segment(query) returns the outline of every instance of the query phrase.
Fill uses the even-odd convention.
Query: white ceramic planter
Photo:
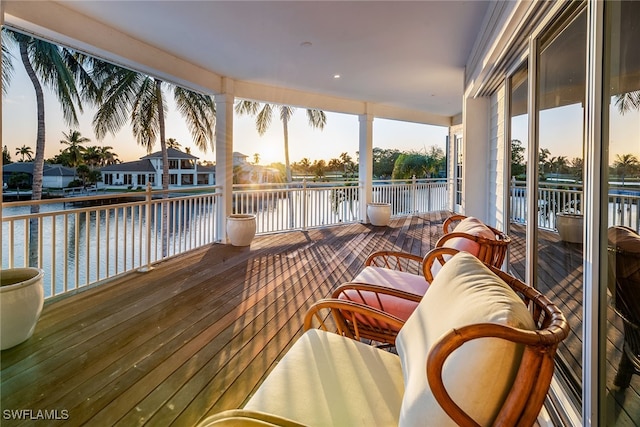
[[[32,336],[43,307],[44,298],[43,281],[44,272],[36,268],[13,268],[0,271],[0,349],[3,350],[18,345]]]
[[[558,213],[556,216],[556,227],[562,241],[573,243],[583,243],[583,227],[584,219],[583,215],[563,213]]]
[[[389,224],[391,216],[391,203],[367,203],[367,215],[372,225],[377,226],[386,226]]]
[[[248,214],[232,214],[227,217],[226,224],[226,232],[231,244],[234,246],[249,246],[256,233],[256,216]]]

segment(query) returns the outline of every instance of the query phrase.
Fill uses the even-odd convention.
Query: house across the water
[[[148,183],[154,188],[162,188],[162,152],[158,151],[143,157],[139,160],[111,165],[101,168],[102,180],[102,185],[109,187],[146,187]],[[177,187],[215,184],[215,167],[204,166],[197,163],[198,157],[192,155],[173,148],[168,148],[169,174],[169,187]]]

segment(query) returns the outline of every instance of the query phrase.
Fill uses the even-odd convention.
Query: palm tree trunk
[[[40,200],[42,195],[43,174],[44,162],[45,133],[44,97],[42,87],[31,64],[27,50],[27,41],[20,41],[19,48],[22,62],[35,90],[37,105],[37,133],[35,157],[33,167],[32,200]],[[30,221],[29,262],[29,266],[37,266],[38,262],[38,250],[37,252],[38,233],[37,220],[33,218]],[[37,214],[40,210],[40,205],[33,204],[30,210],[32,214]]]
[[[284,117],[282,121],[283,123],[284,147],[286,180],[287,182],[287,188],[290,188],[289,182],[290,184],[292,181],[292,175],[289,156],[288,131],[288,120]],[[289,216],[290,228],[294,228],[295,224],[293,194],[289,191],[287,192],[289,211]]]
[[[155,86],[157,101],[160,142],[162,154],[163,169],[162,178],[163,199],[168,199],[169,179],[169,165],[167,148],[165,136],[165,124],[162,91],[161,85],[162,81],[155,79]],[[165,258],[168,254],[168,213],[169,205],[168,201],[163,201],[162,216],[162,254]]]

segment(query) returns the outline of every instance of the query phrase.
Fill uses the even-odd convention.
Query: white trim
[[[600,396],[606,396],[606,379],[604,372],[606,365],[606,285],[600,286],[600,259],[601,253],[600,236],[606,236],[606,223],[601,225],[601,198],[602,142],[603,66],[602,62],[604,37],[604,3],[597,1],[589,1],[586,8],[587,20],[587,43],[584,134],[585,167],[584,192],[584,228],[583,290],[583,357],[582,381],[583,421],[585,426],[605,425],[606,413],[599,401]]]

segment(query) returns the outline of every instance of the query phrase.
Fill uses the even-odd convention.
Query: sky
[[[322,131],[312,128],[308,125],[305,108],[297,108],[289,126],[289,144],[290,162],[296,162],[307,156],[311,161],[322,159],[326,161],[339,156],[346,151],[355,161],[359,138],[358,116],[327,112],[327,124]],[[83,136],[92,140],[84,145],[111,146],[122,162],[136,160],[147,154],[146,149],[136,143],[130,125],[124,126],[116,136],[109,134],[100,142],[95,136],[91,123],[95,109],[86,108],[78,126],[71,127],[64,122],[57,99],[54,94],[45,88],[45,123],[46,129],[45,158],[51,158],[67,146],[59,143],[70,129],[79,130]],[[17,161],[16,148],[26,145],[35,151],[36,131],[36,107],[34,90],[20,61],[14,59],[14,73],[7,93],[3,96],[2,125],[2,146],[6,145],[13,161]],[[420,151],[435,146],[445,149],[445,139],[448,131],[446,127],[395,121],[376,118],[374,122],[373,141],[374,147],[407,151]],[[283,134],[282,125],[278,115],[274,114],[273,121],[264,136],[259,136],[255,127],[255,119],[249,116],[234,116],[234,150],[249,156],[249,160],[253,162],[255,152],[259,154],[260,164],[269,164],[273,162],[284,162]],[[196,148],[186,125],[180,114],[175,109],[172,96],[167,96],[169,110],[166,120],[166,138],[174,138],[184,147],[189,147],[192,154],[203,160],[214,161],[216,156],[210,148],[206,153]],[[158,141],[153,151],[161,150]]]

